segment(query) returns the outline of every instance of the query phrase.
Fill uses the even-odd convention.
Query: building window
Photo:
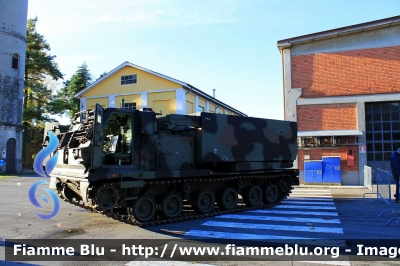
[[[132,84],[137,83],[137,75],[129,75],[125,76],[121,76],[121,85]]]
[[[198,106],[198,112],[204,112],[204,107],[200,106]]]
[[[19,58],[20,58],[18,54],[14,54],[12,60],[12,68],[17,69],[19,69]]]
[[[124,103],[124,109],[129,109],[136,110],[136,103]]]
[[[366,115],[365,113],[366,128],[367,160],[370,161],[389,161],[391,154],[399,148],[400,148],[400,102],[381,102],[379,103],[366,103],[365,105]]]

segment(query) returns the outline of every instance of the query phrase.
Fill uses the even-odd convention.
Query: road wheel
[[[206,214],[212,212],[214,208],[215,202],[215,194],[213,191],[207,190],[202,190],[198,192],[197,192],[194,197],[193,206],[196,211],[202,214]]]
[[[128,208],[128,213],[136,219],[137,221],[142,222],[147,222],[152,220],[156,213],[156,202],[154,198],[149,196],[142,196],[135,200],[132,207]]]
[[[224,210],[231,210],[236,208],[238,200],[238,195],[235,189],[233,188],[224,188],[219,193],[217,202],[219,207]]]
[[[267,186],[266,187],[264,190],[264,198],[267,203],[274,203],[278,199],[279,193],[278,188],[275,184],[271,184]]]
[[[246,188],[243,195],[243,199],[246,205],[252,207],[254,207],[259,206],[262,200],[262,196],[263,194],[261,188],[257,185],[252,185],[254,186],[250,186],[246,187]]]
[[[118,196],[118,191],[113,185],[107,184],[104,185],[98,188],[95,198],[96,204],[98,208],[104,211],[110,211],[117,205],[119,197]]]
[[[166,218],[171,219],[169,218],[174,218],[179,216],[182,210],[183,206],[182,198],[176,193],[170,193],[172,194],[167,194],[162,200],[160,207],[162,213],[165,217]]]
[[[279,187],[280,191],[284,193],[288,192],[291,186],[290,181],[288,178],[285,177],[279,180]]]

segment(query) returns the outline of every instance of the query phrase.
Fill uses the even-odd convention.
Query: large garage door
[[[9,173],[16,173],[16,143],[15,139],[11,138],[7,141],[6,152],[6,172]]]
[[[390,155],[400,147],[400,102],[380,102],[378,103],[365,103],[366,117],[366,130],[367,152],[367,157],[368,165],[374,168],[382,168],[380,169],[390,170]]]

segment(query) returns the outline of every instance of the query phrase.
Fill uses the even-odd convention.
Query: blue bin
[[[340,161],[340,157],[322,157],[322,183],[341,183],[341,176]]]
[[[322,183],[322,161],[305,161],[304,164],[304,182],[307,183]]]
[[[2,159],[0,159],[0,167],[4,166],[4,160]]]

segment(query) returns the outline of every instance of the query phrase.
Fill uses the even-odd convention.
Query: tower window
[[[19,58],[20,58],[18,54],[14,54],[12,60],[12,68],[17,69],[18,69],[19,63]]]

